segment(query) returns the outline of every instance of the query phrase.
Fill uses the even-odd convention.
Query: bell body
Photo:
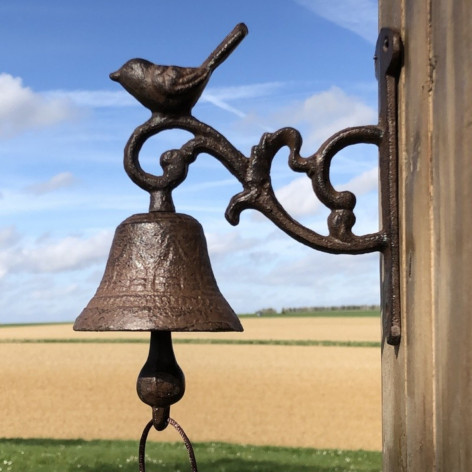
[[[83,331],[243,331],[238,318],[218,289],[210,264],[206,242],[201,225],[193,218],[187,215],[168,212],[152,212],[131,216],[119,225],[116,231],[103,278],[95,295],[75,321],[74,330]]]

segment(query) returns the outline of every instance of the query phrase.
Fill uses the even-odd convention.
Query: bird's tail
[[[208,68],[212,71],[222,63],[228,57],[244,38],[248,32],[248,28],[244,23],[240,23],[233,29],[202,64],[202,67]]]

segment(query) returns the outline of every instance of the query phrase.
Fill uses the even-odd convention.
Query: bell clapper
[[[172,346],[171,331],[151,331],[150,347],[148,358],[139,375],[137,381],[137,392],[140,399],[145,403],[151,406],[153,410],[153,424],[156,429],[160,431],[164,430],[168,426],[169,420],[170,406],[180,400],[184,394],[185,390],[185,378],[183,373],[176,361]]]

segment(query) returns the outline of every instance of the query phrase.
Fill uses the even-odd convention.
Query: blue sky
[[[264,132],[290,125],[300,130],[304,139],[302,155],[311,155],[329,135],[347,126],[377,123],[377,88],[372,60],[377,33],[377,3],[371,0],[240,0],[236,2],[139,0],[125,1],[3,0],[0,4],[0,239],[0,322],[73,321],[93,294],[100,280],[116,225],[132,214],[148,211],[148,195],[129,180],[122,167],[123,148],[132,130],[149,118],[149,112],[107,76],[129,59],[139,56],[157,63],[198,66],[236,24],[245,21],[250,33],[232,55],[215,71],[193,114],[226,135],[246,156]],[[224,295],[239,314],[262,309],[301,306],[379,303],[378,254],[359,256],[336,256],[319,253],[295,242],[257,213],[244,211],[239,226],[231,227],[223,216],[230,198],[241,190],[239,183],[213,158],[201,155],[190,169],[188,180],[174,192],[177,211],[195,216],[205,229],[215,276]],[[377,151],[371,146],[358,146],[335,157],[331,177],[337,188],[348,188],[358,195],[356,234],[377,231]],[[287,153],[281,150],[273,165],[272,178],[279,199],[293,216],[309,227],[326,234],[326,210],[315,200],[308,179],[292,172],[287,166]],[[191,136],[183,132],[169,131],[146,142],[142,152],[142,165],[147,171],[159,174],[158,157],[162,151],[180,146]]]

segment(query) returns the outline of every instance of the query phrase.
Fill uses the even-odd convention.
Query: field
[[[317,318],[250,318],[243,320],[246,333],[175,333],[175,354],[186,376],[187,390],[183,399],[171,409],[171,414],[185,429],[193,441],[216,441],[257,445],[376,450],[381,450],[380,383],[380,350],[375,347],[348,347],[350,342],[377,344],[379,337],[379,319],[375,317]],[[137,439],[150,416],[150,408],[140,402],[135,392],[136,377],[147,355],[147,333],[73,333],[70,324],[0,328],[1,383],[0,398],[2,417],[0,438],[116,439]],[[169,428],[162,433],[150,433],[152,441],[176,441],[180,438]],[[337,341],[337,346],[300,345],[296,343],[310,341]],[[258,341],[291,341],[283,345],[258,344]],[[220,340],[218,344],[207,344],[207,339]],[[241,341],[254,344],[236,344]]]

